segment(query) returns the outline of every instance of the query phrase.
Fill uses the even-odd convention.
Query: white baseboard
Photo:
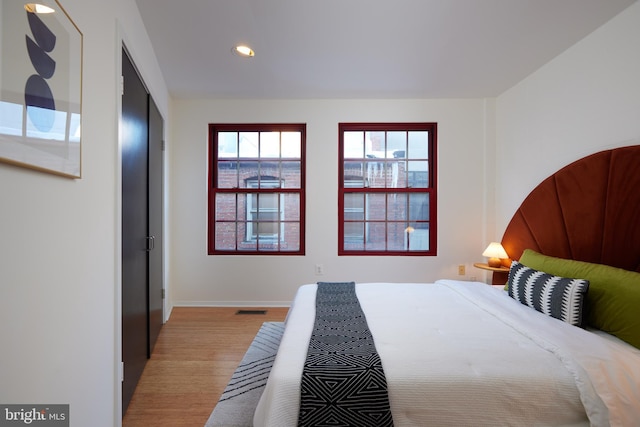
[[[291,305],[291,301],[175,301],[172,307],[288,307]]]
[[[173,307],[172,305],[166,308],[167,311],[164,314],[164,323],[165,323],[169,320]]]

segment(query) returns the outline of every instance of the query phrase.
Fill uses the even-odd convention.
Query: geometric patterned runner
[[[316,297],[316,318],[303,371],[301,386],[301,399],[298,425],[306,427],[317,426],[350,426],[375,427],[394,426],[388,398],[385,374],[363,311],[357,298],[354,282],[319,282]]]

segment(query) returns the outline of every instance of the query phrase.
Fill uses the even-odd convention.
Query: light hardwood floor
[[[283,321],[289,308],[255,308],[267,310],[267,314],[236,314],[239,308],[216,308],[178,307],[173,309],[169,320],[163,327],[153,352],[146,366],[123,420],[123,427],[203,427],[233,373],[263,322],[270,321]]]

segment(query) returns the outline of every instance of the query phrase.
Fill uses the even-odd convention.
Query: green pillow
[[[612,334],[640,349],[640,273],[604,265],[546,256],[529,249],[523,252],[519,262],[524,265],[554,275],[588,280],[590,284],[586,299],[586,323],[590,326]]]

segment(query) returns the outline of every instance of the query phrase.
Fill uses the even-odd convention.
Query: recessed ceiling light
[[[232,50],[234,53],[240,56],[247,57],[252,57],[256,54],[255,53],[251,48],[245,45],[236,45]]]
[[[25,9],[28,12],[32,13],[43,14],[54,13],[55,11],[54,9],[48,6],[42,4],[34,3],[28,3],[24,5]]]

